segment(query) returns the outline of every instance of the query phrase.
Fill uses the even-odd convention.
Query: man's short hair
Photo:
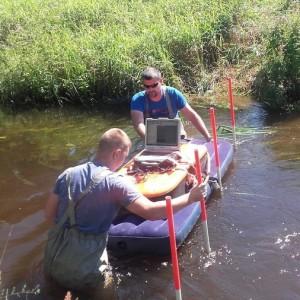
[[[98,150],[102,152],[113,151],[117,149],[126,149],[127,147],[131,148],[131,143],[130,139],[126,133],[122,130],[118,128],[113,128],[108,130],[101,136],[101,137],[99,141],[98,148]]]
[[[143,80],[160,79],[162,78],[161,73],[159,70],[153,67],[148,67],[142,72],[141,76]]]

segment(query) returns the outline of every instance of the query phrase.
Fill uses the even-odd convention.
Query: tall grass
[[[100,105],[104,103],[126,103],[134,92],[139,89],[139,74],[148,64],[162,69],[167,84],[173,85],[185,91],[200,94],[213,89],[215,84],[234,70],[240,87],[248,90],[256,77],[253,87],[256,95],[271,109],[296,109],[299,95],[299,2],[292,0],[184,0],[126,0],[122,1],[110,0],[1,0],[0,5],[0,104],[19,107],[44,107],[50,105],[78,104],[87,106]]]
[[[21,106],[25,105],[40,106],[51,104],[80,103],[84,105],[100,104],[106,101],[127,101],[133,92],[138,89],[139,72],[147,65],[157,66],[162,70],[169,82],[181,88],[188,88],[197,92],[202,74],[217,62],[221,54],[224,40],[231,26],[241,0],[218,1],[190,0],[123,1],[93,0],[68,1],[46,0],[2,0],[0,6],[0,97],[2,104]]]
[[[300,111],[300,3],[295,1],[286,1],[280,11],[280,14],[275,21],[274,28],[268,33],[267,38],[265,57],[264,56],[262,67],[254,83],[254,88],[256,96],[271,110],[280,110],[291,111],[296,110]]]

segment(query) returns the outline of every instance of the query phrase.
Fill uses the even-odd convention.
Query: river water
[[[300,299],[300,115],[270,116],[257,103],[250,103],[237,111],[237,147],[233,161],[223,181],[224,195],[214,195],[208,205],[208,226],[212,251],[209,256],[204,253],[201,224],[197,224],[178,253],[179,258],[183,300],[207,299],[245,300],[256,299]],[[42,273],[42,254],[48,228],[44,221],[43,210],[47,193],[52,187],[57,176],[65,167],[86,161],[93,154],[98,137],[105,130],[111,127],[119,127],[125,129],[131,137],[135,137],[127,112],[101,113],[91,113],[71,111],[27,112],[12,116],[0,115],[0,253],[0,299],[63,299],[64,290],[49,288]],[[118,259],[112,257],[111,261],[115,276],[116,288],[114,296],[107,296],[102,299],[156,299],[175,299],[170,258],[139,257]],[[230,118],[227,110],[216,110],[218,124],[230,125]],[[208,125],[208,110],[198,109]],[[187,130],[190,135],[198,135],[189,125]]]

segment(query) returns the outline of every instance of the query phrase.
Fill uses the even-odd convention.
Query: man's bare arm
[[[136,131],[142,139],[143,138],[145,137],[145,129],[144,120],[144,116],[143,112],[136,110],[132,110],[131,113],[131,117],[134,127]]]
[[[166,218],[167,215],[166,210],[166,201],[163,200],[154,202],[143,196],[141,196],[133,202],[126,207],[129,211],[149,220],[154,220]],[[174,213],[178,211],[188,205],[194,202],[199,201],[205,191],[205,184],[201,184],[193,188],[190,193],[177,197],[172,199],[172,205]]]
[[[57,211],[58,203],[58,196],[52,192],[51,192],[47,200],[45,208],[45,217],[47,221],[51,224],[53,224],[54,223]]]
[[[192,107],[188,104],[181,110],[181,111],[185,117],[187,119],[192,122],[192,123],[201,134],[205,137],[207,141],[211,141],[211,137],[203,120],[202,119]]]

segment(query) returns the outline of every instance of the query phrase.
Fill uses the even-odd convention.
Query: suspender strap
[[[169,113],[169,118],[176,118],[176,116],[173,109],[171,100],[170,96],[167,91],[165,87],[164,89],[164,93],[166,100],[167,105]],[[184,137],[186,136],[186,133],[184,129],[180,115],[179,115],[181,130],[181,136]]]
[[[69,217],[70,222],[70,226],[74,226],[75,224],[75,209],[79,204],[83,198],[95,188],[100,182],[104,180],[106,176],[110,174],[111,172],[108,168],[104,167],[99,171],[92,175],[92,177],[89,183],[85,189],[81,192],[77,199],[78,199],[75,205],[71,192],[71,186],[73,175],[73,169],[75,168],[69,168],[66,172],[66,181],[67,187],[68,201],[68,205],[67,209],[64,214],[61,218],[57,225],[60,227],[66,222]]]
[[[148,96],[145,92],[145,113],[144,118],[147,119],[145,118],[150,118],[150,114],[149,101]]]
[[[165,97],[168,111],[168,117],[172,119],[176,117],[176,116],[173,109],[171,100],[169,94],[167,92],[166,87],[162,87],[163,96]],[[147,94],[145,92],[145,118],[150,118],[150,112],[149,101],[150,101]]]
[[[166,87],[163,87],[163,93],[166,100],[169,116],[169,118],[171,118],[172,119],[176,117],[176,114],[175,116],[171,101],[170,97],[166,89]]]

